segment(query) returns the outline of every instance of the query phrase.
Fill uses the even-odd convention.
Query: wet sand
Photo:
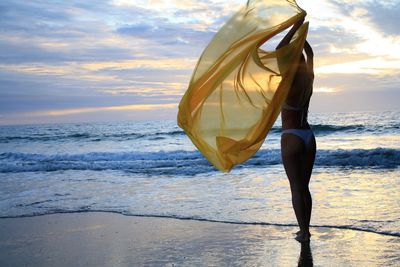
[[[19,218],[0,218],[0,266],[297,266],[300,261],[300,266],[349,266],[400,266],[400,238],[398,237],[345,229],[311,228],[312,238],[311,243],[302,245],[293,238],[297,228],[286,226],[246,225],[166,218],[126,216],[113,213],[89,212],[85,213],[68,213]]]

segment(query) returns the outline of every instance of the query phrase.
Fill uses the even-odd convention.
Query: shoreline
[[[140,216],[127,216],[113,212],[91,212],[60,213],[11,218],[0,218],[0,266],[182,266],[296,266],[299,261],[305,266],[310,266],[312,260],[316,266],[383,266],[395,266],[400,260],[400,237],[347,229],[338,229],[318,227],[311,227],[312,236],[309,248],[293,239],[298,227],[260,224],[241,224],[190,219]]]
[[[258,222],[232,221],[213,219],[202,218],[186,217],[163,215],[141,214],[125,214],[121,212],[115,211],[93,210],[79,210],[77,211],[60,211],[52,213],[40,214],[25,215],[15,216],[8,216],[0,217],[0,219],[7,219],[30,218],[50,215],[67,214],[94,213],[107,213],[130,217],[149,218],[153,218],[170,219],[188,221],[208,222],[213,223],[220,223],[238,225],[254,225],[267,226],[290,227],[299,227],[294,223],[280,223]],[[366,229],[359,227],[344,225],[319,225],[311,224],[310,229],[317,228],[340,229],[364,232],[395,237],[400,237],[400,233],[396,233],[381,231],[370,229]]]

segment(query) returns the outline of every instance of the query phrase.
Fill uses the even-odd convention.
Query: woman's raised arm
[[[312,49],[310,45],[307,40],[305,42],[304,49],[307,56],[307,63],[310,68],[313,69],[313,60],[314,54]]]
[[[276,48],[276,50],[277,50],[286,45],[289,44],[290,40],[291,40],[295,33],[298,29],[303,23],[305,19],[304,16],[303,18],[296,22],[290,30],[281,41]]]

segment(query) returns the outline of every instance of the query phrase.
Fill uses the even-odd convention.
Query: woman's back
[[[307,109],[308,107],[309,100],[312,94],[314,76],[313,69],[308,66],[303,54],[302,56],[290,90],[286,99],[286,104],[293,107],[299,108],[303,108]]]
[[[297,71],[293,80],[292,85],[285,102],[282,107],[282,125],[283,129],[293,128],[304,129],[308,129],[309,127],[307,120],[308,109],[310,100],[313,90],[314,73],[313,70],[312,55],[307,57],[307,61],[302,53],[301,59],[298,66]]]

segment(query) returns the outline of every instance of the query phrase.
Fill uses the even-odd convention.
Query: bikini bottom
[[[289,133],[293,134],[299,137],[303,140],[304,144],[307,145],[311,142],[312,138],[312,137],[314,134],[312,129],[297,129],[291,128],[293,129],[286,129],[282,131],[282,134]]]

